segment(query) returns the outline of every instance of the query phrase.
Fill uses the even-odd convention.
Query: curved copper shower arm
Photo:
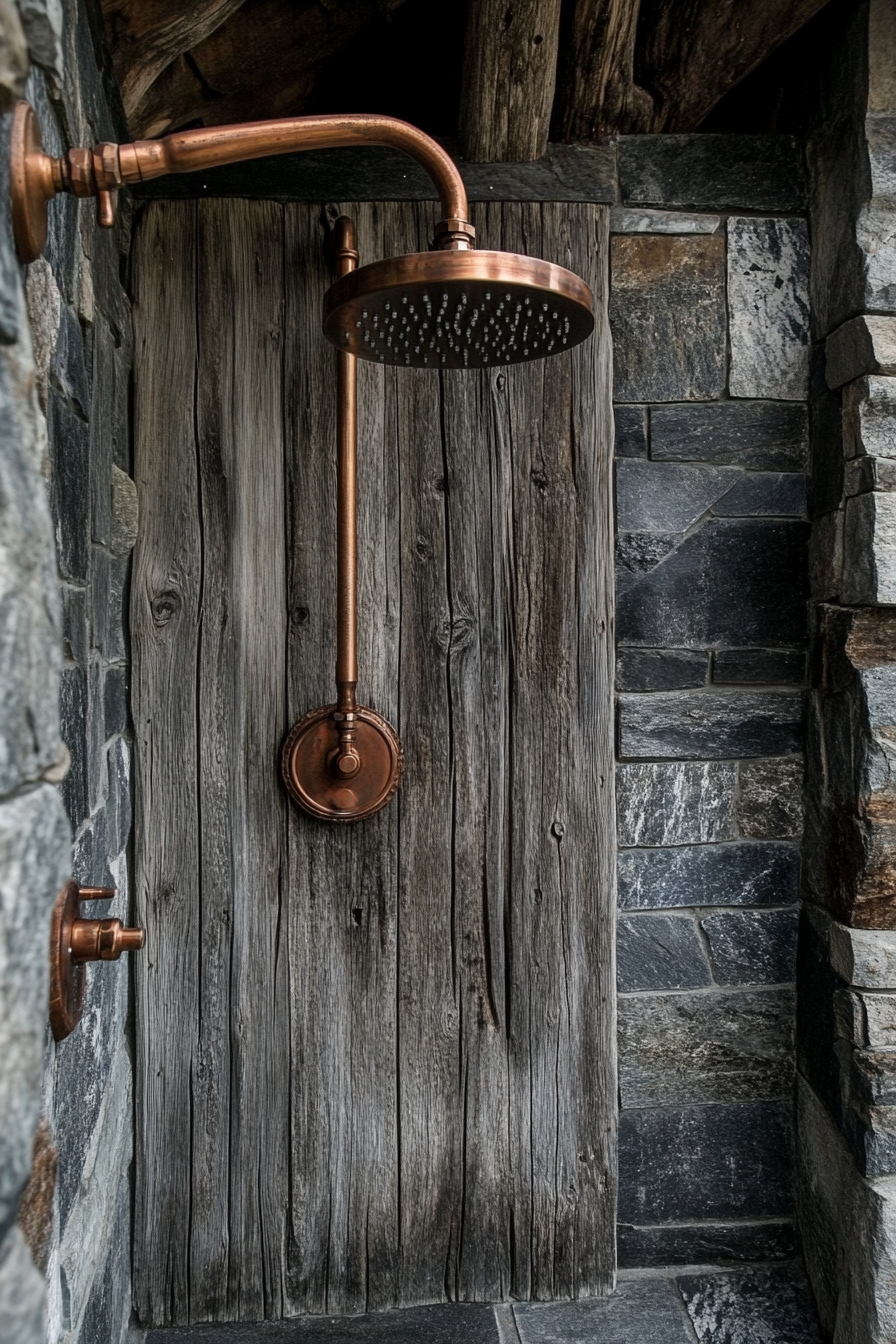
[[[397,148],[416,160],[430,176],[438,191],[444,216],[436,227],[435,246],[456,251],[471,246],[476,235],[467,219],[467,199],[463,181],[453,161],[438,143],[409,123],[387,116],[359,114],[298,117],[176,132],[160,139],[121,145],[103,141],[92,150],[77,148],[57,159],[44,153],[35,112],[26,101],[16,105],[13,127],[11,176],[14,230],[21,260],[30,261],[40,254],[45,236],[46,203],[62,190],[80,197],[97,196],[99,224],[109,228],[114,220],[113,195],[121,186],[171,174],[192,172],[247,160],[304,150],[370,145]]]

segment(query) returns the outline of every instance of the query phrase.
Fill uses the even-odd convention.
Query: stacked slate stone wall
[[[788,139],[693,136],[626,139],[617,143],[621,204],[612,211],[611,283],[616,439],[618,764],[618,944],[620,1115],[619,1264],[623,1267],[787,1258],[795,1254],[792,1183],[795,966],[802,822],[804,692],[807,643],[807,497],[809,354],[809,255],[804,172],[799,147]]]
[[[806,146],[811,178],[813,379],[811,409],[812,641],[804,892],[807,902],[800,932],[797,1121],[797,1205],[806,1258],[823,1323],[837,1344],[887,1344],[896,1338],[896,528],[896,11],[889,0],[858,4],[838,0],[823,15],[828,31],[817,75],[815,122]]]
[[[126,648],[122,613],[128,561],[136,524],[136,496],[128,473],[129,310],[120,278],[129,235],[126,222],[109,232],[98,230],[91,207],[66,196],[53,204],[46,256],[27,268],[19,267],[12,248],[8,197],[4,192],[0,225],[0,1335],[6,1344],[118,1342],[129,1320],[129,1170],[132,1138],[126,961],[90,967],[84,1019],[69,1040],[54,1046],[47,1027],[49,923],[53,901],[66,878],[119,888],[115,902],[95,903],[94,913],[128,915],[127,845],[130,825]],[[3,98],[0,176],[7,181],[11,102],[23,93],[37,109],[48,151],[120,138],[87,15],[79,4],[31,0],[0,6],[0,81]]]

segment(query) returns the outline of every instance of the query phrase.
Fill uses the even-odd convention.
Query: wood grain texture
[[[554,134],[565,142],[591,141],[602,135],[649,130],[653,118],[653,101],[649,94],[634,83],[635,43],[642,0],[576,0],[564,19],[553,120]]]
[[[463,156],[471,162],[526,161],[540,158],[546,153],[556,78],[561,0],[469,0],[460,111],[460,136]]]
[[[106,33],[126,114],[130,119],[153,82],[165,68],[207,37],[243,4],[243,0],[164,0],[106,0],[102,7]]]
[[[351,1312],[434,1301],[569,1297],[609,1291],[614,1275],[616,1073],[613,940],[614,878],[609,334],[606,321],[607,209],[595,205],[493,204],[473,210],[481,244],[536,253],[579,271],[597,294],[598,332],[587,344],[544,364],[467,375],[359,366],[360,699],[390,718],[404,741],[407,771],[395,803],[365,824],[331,829],[284,805],[269,739],[333,692],[335,355],[319,334],[326,229],[339,211],[356,218],[363,262],[427,246],[433,206],[387,203],[282,206],[282,267],[275,223],[281,206],[220,201],[197,206],[198,286],[181,266],[180,329],[199,332],[195,394],[185,382],[177,408],[158,400],[138,453],[183,457],[176,472],[142,464],[141,479],[160,488],[169,517],[186,481],[193,520],[177,539],[152,520],[141,544],[139,575],[170,569],[169,554],[191,536],[201,584],[174,641],[194,679],[165,745],[154,741],[153,697],[166,687],[135,581],[135,652],[140,659],[141,782],[157,755],[179,760],[183,816],[172,813],[160,786],[141,805],[140,884],[158,938],[165,937],[155,876],[160,856],[183,832],[194,840],[192,885],[176,890],[177,939],[193,940],[163,1007],[140,985],[141,1086],[138,1235],[141,1319],[154,1322]],[[176,206],[153,203],[141,225],[140,264],[150,268]],[[174,1199],[167,1174],[143,1159],[179,1136]],[[186,1085],[161,1091],[150,1075],[161,1059]],[[273,330],[283,332],[282,409],[274,373]],[[141,331],[158,330],[161,299],[151,313],[137,304]],[[157,338],[140,347],[154,367],[169,357]],[[158,387],[156,370],[141,372],[138,387]]]
[[[655,109],[649,126],[620,124],[619,131],[687,132],[695,130],[722,97],[824,6],[827,0],[641,0],[635,80],[652,94]]]

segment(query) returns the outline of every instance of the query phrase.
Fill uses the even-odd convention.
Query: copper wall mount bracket
[[[58,1042],[65,1039],[76,1027],[82,1016],[86,981],[85,963],[96,960],[118,960],[123,952],[137,950],[144,946],[145,935],[142,929],[124,927],[119,919],[90,920],[80,918],[80,901],[110,899],[116,895],[116,888],[86,887],[69,880],[58,895],[52,915],[50,945],[50,986],[49,1019],[54,1039]]]

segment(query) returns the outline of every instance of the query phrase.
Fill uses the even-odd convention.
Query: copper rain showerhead
[[[388,145],[408,153],[424,167],[438,189],[443,217],[436,227],[431,251],[379,261],[358,269],[353,225],[345,217],[337,223],[338,278],[324,298],[323,331],[338,350],[337,515],[337,702],[310,711],[290,730],[281,755],[281,769],[289,793],[304,810],[327,821],[348,822],[369,817],[386,804],[400,785],[403,761],[401,744],[393,728],[375,711],[357,703],[356,359],[403,367],[449,369],[500,367],[563,353],[587,338],[594,328],[592,293],[584,281],[563,267],[534,258],[498,251],[475,251],[464,183],[454,163],[439,145],[416,128],[393,118],[363,115],[305,117],[198,129],[127,145],[104,143],[54,158],[43,151],[36,113],[20,100],[13,116],[10,177],[13,227],[19,259],[26,263],[39,257],[47,237],[47,205],[60,191],[97,199],[99,224],[107,228],[114,222],[115,194],[124,184],[292,151],[354,145]]]

